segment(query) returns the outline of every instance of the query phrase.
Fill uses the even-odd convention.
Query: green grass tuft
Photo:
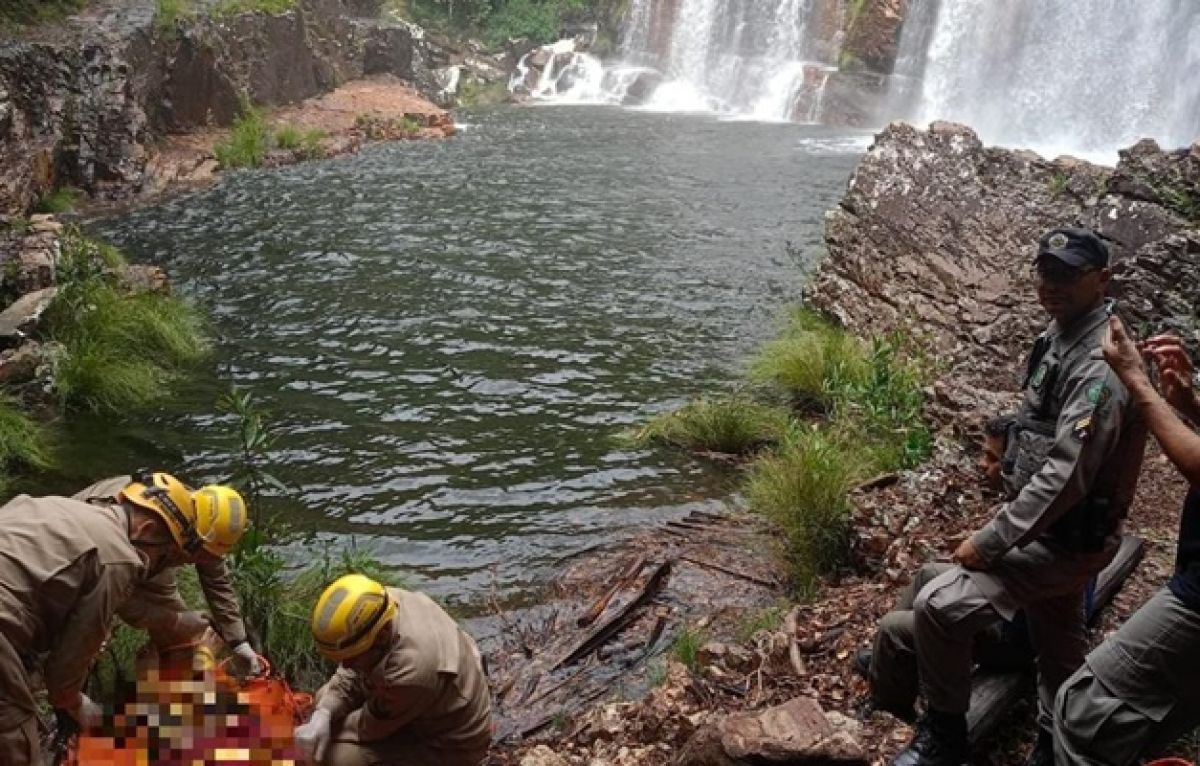
[[[831,409],[838,393],[850,387],[860,385],[870,374],[867,346],[854,336],[830,324],[806,309],[793,312],[781,336],[765,344],[750,362],[748,375],[752,380],[777,386],[791,396],[798,406],[819,410]]]
[[[639,445],[661,444],[697,451],[707,451],[734,454],[748,454],[769,445],[777,444],[787,431],[790,418],[789,413],[781,408],[762,404],[743,398],[731,397],[717,400],[703,399],[690,402],[677,411],[661,414],[633,434],[633,442]]]
[[[282,149],[290,150],[294,150],[300,147],[303,137],[302,132],[297,127],[290,125],[285,125],[275,129],[273,134],[275,145]]]
[[[83,196],[83,192],[73,187],[60,187],[42,197],[37,204],[36,211],[40,213],[58,214],[73,211]]]
[[[47,468],[52,464],[44,427],[26,412],[18,400],[5,393],[0,393],[0,474],[5,469],[20,466],[39,468]]]
[[[194,15],[195,11],[193,0],[156,0],[154,23],[158,29],[163,30],[175,27],[179,21]]]
[[[783,529],[788,538],[794,577],[801,587],[810,585],[817,576],[831,572],[842,560],[845,551],[848,531],[848,490],[870,474],[869,462],[858,449],[818,426],[797,429],[783,449],[756,462],[745,484],[747,504]]]
[[[214,148],[214,155],[222,168],[260,167],[272,142],[271,132],[266,123],[262,112],[248,103],[243,103],[239,117],[233,123],[228,140],[218,143]]]
[[[736,630],[736,639],[742,643],[747,643],[758,633],[762,631],[776,631],[783,625],[788,609],[786,602],[765,609],[749,611],[744,615]]]
[[[231,16],[246,13],[263,13],[275,15],[287,12],[296,7],[297,0],[222,0],[209,12],[215,17]]]
[[[4,0],[0,5],[0,28],[26,26],[58,21],[82,9],[86,5],[86,0]]]
[[[54,377],[58,395],[66,405],[98,411],[122,412],[144,408],[165,399],[180,376],[204,358],[208,351],[200,320],[193,310],[178,298],[150,292],[130,293],[117,282],[121,263],[119,252],[70,230],[64,237],[59,267],[59,293],[45,314],[46,336],[60,348],[55,361]]]
[[[699,670],[699,653],[701,648],[707,640],[707,636],[702,630],[693,628],[685,625],[673,641],[668,650],[670,655],[693,672]]]

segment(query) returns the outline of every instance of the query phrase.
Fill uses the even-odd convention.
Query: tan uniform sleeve
[[[149,631],[168,630],[173,627],[178,615],[189,610],[179,593],[174,568],[168,568],[151,578],[137,582],[132,590],[131,595],[120,607],[118,613],[123,620],[134,627]]]
[[[247,640],[247,634],[235,588],[227,566],[222,559],[211,562],[196,563],[196,568],[200,585],[210,609],[217,632],[229,646],[234,646]]]
[[[129,564],[100,565],[98,576],[94,577],[91,587],[81,591],[61,633],[46,659],[44,675],[51,704],[56,707],[66,707],[74,704],[90,669],[112,627],[112,619],[119,606],[127,601],[139,574],[138,568]],[[93,560],[85,558],[72,565],[79,571],[63,574],[70,578],[77,578],[81,584],[87,581],[87,568],[95,565]]]
[[[409,724],[423,712],[428,711],[437,701],[440,695],[438,675],[434,673],[432,678],[415,678],[403,685],[389,685],[373,694],[363,707],[351,713],[346,719],[345,727],[354,727],[359,741],[368,742],[384,739]]]
[[[993,563],[1013,547],[1021,547],[1037,539],[1054,522],[1085,500],[1120,436],[1123,416],[1128,400],[1128,392],[1097,352],[1077,367],[1064,386],[1063,406],[1057,422],[1054,443],[1043,466],[1029,481],[1014,500],[1004,505],[990,523],[973,536],[972,545],[986,562]]]
[[[334,723],[344,720],[355,710],[361,707],[366,701],[365,691],[360,676],[354,671],[343,667],[338,669],[331,678],[315,695],[315,706],[329,712]]]

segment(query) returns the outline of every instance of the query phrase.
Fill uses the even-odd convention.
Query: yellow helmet
[[[195,510],[195,527],[205,550],[216,556],[224,556],[234,547],[248,528],[249,518],[243,498],[233,487],[221,485],[208,485],[192,493],[191,497]]]
[[[248,525],[248,518],[242,497],[229,487],[210,486],[193,493],[180,481],[170,474],[158,472],[136,476],[120,493],[120,498],[158,514],[164,521],[177,545],[189,555],[203,549],[214,555],[223,556],[239,539]]]
[[[363,575],[351,574],[340,578],[326,588],[315,606],[311,624],[316,646],[325,657],[338,662],[361,655],[371,647],[382,629],[392,622],[398,607],[383,585]]]

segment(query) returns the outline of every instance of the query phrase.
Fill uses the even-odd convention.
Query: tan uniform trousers
[[[953,563],[926,563],[918,571],[909,585],[903,589],[893,610],[882,617],[874,637],[870,674],[873,697],[877,703],[891,710],[908,710],[914,705],[918,694],[919,675],[916,648],[916,619],[913,606],[918,594],[938,576],[954,568]],[[975,638],[974,659],[980,663],[1008,661],[1011,652],[1005,653],[1001,623],[997,623]]]
[[[1162,589],[1087,657],[1086,664],[1064,683],[1056,699],[1055,714],[1056,763],[1060,766],[1124,766],[1135,763],[1142,754],[1150,755],[1200,724],[1200,615],[1183,604],[1169,589]]]
[[[32,694],[29,676],[19,656],[5,637],[0,634],[0,764],[7,766],[41,766],[40,744],[36,707]]]
[[[957,566],[933,579],[913,603],[916,617],[916,644],[922,689],[930,708],[946,713],[966,713],[970,703],[973,639],[978,635],[1015,616],[1016,610],[1025,609],[1032,644],[1037,657],[1040,726],[1047,730],[1052,727],[1055,696],[1060,685],[1082,664],[1086,650],[1083,592],[1089,580],[1112,559],[1119,541],[1115,539],[1100,553],[1067,553],[1038,542],[1008,552],[990,569],[983,572],[965,570]]]

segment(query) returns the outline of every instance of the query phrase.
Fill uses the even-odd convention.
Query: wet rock
[[[635,106],[643,104],[650,99],[654,92],[662,83],[664,79],[662,73],[652,70],[647,70],[636,75],[633,81],[626,90],[622,103],[628,106]]]
[[[855,11],[848,17],[843,48],[843,68],[854,70],[866,70],[881,74],[889,74],[893,70],[906,8],[906,0],[875,0],[871,2],[854,4]]]
[[[34,332],[44,312],[53,300],[57,292],[57,287],[49,287],[21,296],[0,314],[0,347],[12,348],[20,345]]]
[[[0,385],[9,386],[17,386],[32,381],[37,377],[39,368],[45,363],[45,356],[41,345],[35,341],[27,341],[16,348],[11,348],[0,351]]]
[[[126,264],[123,268],[119,278],[124,287],[133,292],[153,292],[168,296],[171,292],[171,287],[169,279],[165,271],[157,266],[146,264]]]
[[[690,739],[676,760],[677,766],[725,766],[754,763],[831,764],[867,764],[868,760],[862,748],[854,738],[853,728],[842,715],[836,717],[837,727],[832,723],[815,701],[805,697],[799,697],[782,704],[762,711],[729,715],[714,725],[703,728]]]

